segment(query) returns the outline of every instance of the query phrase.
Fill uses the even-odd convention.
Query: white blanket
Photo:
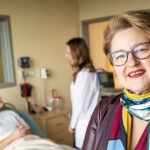
[[[33,135],[28,135],[24,137],[14,141],[15,142],[13,142],[3,150],[75,150],[75,149],[69,146],[65,146],[57,144],[52,141],[45,139],[43,139],[37,136]]]

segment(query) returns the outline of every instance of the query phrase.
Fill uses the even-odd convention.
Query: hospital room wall
[[[65,53],[65,44],[67,40],[71,38],[79,35],[79,23],[78,6],[78,2],[69,0],[0,0],[0,14],[9,15],[11,20],[11,28],[13,49],[15,68],[16,75],[17,81],[17,86],[6,88],[0,89],[0,96],[2,96],[4,101],[10,102],[14,104],[18,109],[25,111],[25,98],[20,97],[20,83],[23,83],[23,79],[19,76],[21,68],[18,68],[17,61],[18,58],[24,56],[29,56],[31,59],[31,68],[28,70],[34,73],[34,76],[27,78],[27,82],[31,83],[35,88],[35,96],[36,100],[40,105],[44,105],[43,92],[43,87],[42,80],[39,76],[38,72],[38,68],[45,67],[50,71],[50,77],[46,81],[46,88],[48,98],[51,94],[51,90],[54,88],[58,90],[59,95],[61,95],[63,99],[65,108],[70,108],[70,101],[69,88],[72,74],[72,70],[70,66],[64,57]],[[34,98],[34,94],[28,99],[33,103]]]
[[[150,1],[148,0],[125,0],[127,1],[121,0],[110,1],[102,0],[61,0],[0,0],[0,14],[5,14],[10,15],[11,23],[12,39],[14,55],[16,76],[17,76],[17,86],[13,87],[6,88],[0,89],[0,95],[3,97],[4,101],[8,101],[16,105],[20,110],[25,110],[24,98],[20,97],[20,89],[19,85],[22,81],[19,76],[19,69],[17,65],[17,59],[22,56],[30,56],[33,62],[31,70],[36,73],[36,69],[43,66],[48,68],[52,72],[50,78],[46,80],[47,88],[47,95],[50,95],[51,88],[56,88],[64,100],[64,105],[66,108],[70,108],[70,102],[69,87],[71,79],[72,70],[67,62],[64,58],[65,46],[65,42],[70,38],[75,36],[82,35],[81,30],[81,20],[93,19],[108,16],[124,11],[132,9],[149,9]],[[36,76],[27,80],[35,87],[35,91],[36,99],[39,103],[39,104],[43,104],[42,87],[42,79],[35,75]],[[29,99],[33,102],[33,96]]]
[[[103,17],[111,16],[116,14],[122,12],[129,10],[145,9],[149,9],[150,3],[150,1],[148,0],[115,0],[111,1],[107,0],[80,0],[79,5],[79,17],[82,22],[82,20],[93,19]]]

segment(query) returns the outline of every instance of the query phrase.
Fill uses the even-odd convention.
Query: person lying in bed
[[[1,111],[0,114],[0,150],[4,148],[11,143],[17,139],[18,139],[26,135],[31,133],[28,125],[18,114],[11,110],[7,110],[9,111]],[[1,98],[0,99],[0,108],[4,107],[3,106],[3,102]],[[6,137],[7,135],[7,139]]]
[[[66,145],[57,144],[49,139],[40,138],[40,137],[31,133],[29,125],[15,112],[12,110],[6,110],[4,111],[0,111],[0,150],[40,150],[44,149],[45,150],[76,150],[70,146]],[[1,98],[0,99],[0,110],[3,106],[3,102]]]

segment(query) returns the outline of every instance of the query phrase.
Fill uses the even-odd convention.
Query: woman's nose
[[[140,60],[136,59],[130,52],[128,55],[127,65],[130,66],[134,66],[139,64]]]

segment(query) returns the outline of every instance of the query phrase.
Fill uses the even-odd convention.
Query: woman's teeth
[[[130,77],[140,74],[142,74],[144,72],[142,71],[138,72],[137,72],[129,74]]]

